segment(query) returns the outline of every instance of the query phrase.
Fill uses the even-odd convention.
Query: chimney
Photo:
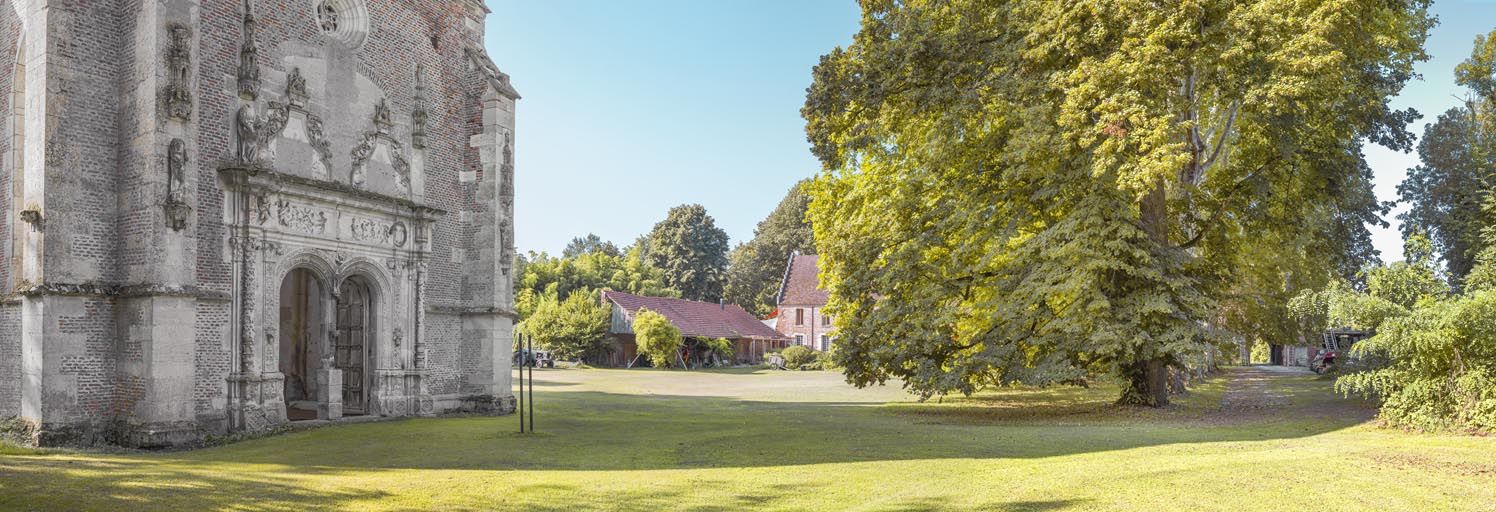
[[[725,299],[721,298],[719,298],[719,307],[723,310],[725,310]]]

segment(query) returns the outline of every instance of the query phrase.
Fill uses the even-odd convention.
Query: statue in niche
[[[185,202],[184,194],[186,189],[185,178],[187,155],[184,141],[178,138],[170,141],[169,146],[167,163],[168,179],[168,187],[167,200],[173,202]]]
[[[510,132],[506,131],[504,135],[503,158],[503,165],[512,167],[513,163],[513,156],[512,135]]]
[[[291,105],[303,108],[308,98],[306,81],[298,67],[293,69],[287,77],[286,94]]]
[[[239,91],[242,97],[252,100],[256,98],[260,83],[257,59],[257,51],[254,40],[256,25],[256,20],[252,12],[250,0],[244,0],[244,6],[245,12],[243,26],[243,42],[240,53],[240,60],[238,72],[238,79]]]
[[[167,57],[168,75],[168,82],[166,98],[168,116],[184,120],[190,119],[191,109],[191,95],[189,91],[191,60],[189,43],[190,33],[187,27],[173,24],[170,28],[170,40]]]
[[[392,333],[392,340],[393,348],[391,351],[391,367],[397,369],[404,369],[404,364],[400,349],[403,339],[403,331],[400,327],[396,327]]]
[[[258,165],[259,123],[251,104],[242,105],[236,116],[237,156],[238,163],[251,166]]]
[[[373,120],[379,133],[385,133],[393,124],[390,111],[386,99],[381,98],[380,102],[376,105]]]
[[[169,143],[167,161],[167,192],[166,199],[163,204],[167,225],[172,229],[178,231],[184,229],[191,211],[185,200],[186,188],[185,178],[186,174],[187,153],[184,141],[178,137]]]

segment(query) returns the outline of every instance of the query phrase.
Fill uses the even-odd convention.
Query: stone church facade
[[[185,444],[208,435],[264,429],[300,419],[334,419],[354,415],[408,416],[457,411],[511,411],[512,243],[514,89],[484,51],[485,7],[477,0],[0,0],[0,229],[0,418],[18,418],[35,444],[108,443],[147,447]]]

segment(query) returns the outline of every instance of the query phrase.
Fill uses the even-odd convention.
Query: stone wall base
[[[127,447],[151,449],[185,445],[202,440],[206,433],[197,422],[184,421],[138,424],[126,424],[121,427],[116,434],[116,443]]]
[[[478,394],[480,395],[467,395],[439,400],[438,409],[443,412],[451,412],[496,415],[512,414],[516,408],[516,398],[511,395],[496,396],[498,395]]]

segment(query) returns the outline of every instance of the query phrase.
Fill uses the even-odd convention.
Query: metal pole
[[[525,335],[521,334],[518,341],[519,351],[519,392],[516,392],[516,400],[519,404],[518,410],[519,422],[519,433],[525,434]]]
[[[528,380],[529,386],[528,393],[530,397],[530,406],[528,410],[529,416],[530,430],[531,434],[535,432],[534,421],[534,412],[535,408],[533,391],[533,375],[534,365],[531,365],[529,371],[529,376]],[[533,355],[533,336],[527,335],[526,337],[528,347]]]

